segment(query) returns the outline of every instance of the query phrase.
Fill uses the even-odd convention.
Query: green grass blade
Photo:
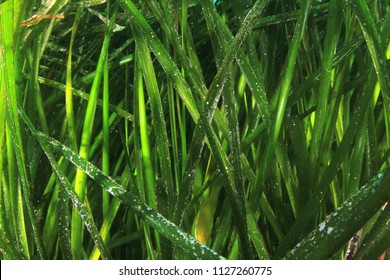
[[[66,193],[65,188],[59,188],[58,199],[57,211],[58,219],[58,226],[59,240],[60,246],[62,253],[62,258],[65,260],[70,260],[74,259],[71,246],[70,222],[70,213],[68,205],[68,201],[69,199]]]
[[[385,186],[390,179],[390,169],[387,169],[379,174],[364,186],[353,196],[342,204],[335,212],[330,215],[329,219],[324,221],[311,233],[292,250],[286,256],[287,259],[329,259],[342,248],[347,242],[380,208],[390,197],[390,189]],[[350,217],[354,217],[352,220]]]
[[[134,72],[135,70],[134,81],[134,99],[134,104],[138,104],[134,108],[134,116],[135,114],[134,125],[136,132],[134,135],[134,152],[143,156],[136,156],[136,185],[138,190],[138,194],[141,200],[145,202],[148,201],[149,205],[155,206],[156,202],[155,189],[155,176],[150,154],[149,133],[146,112],[146,108],[144,92],[144,88],[142,74],[138,59],[135,59]],[[150,244],[151,237],[149,228],[145,225],[142,226],[145,233],[145,243]],[[149,258],[154,259],[153,249],[148,246],[147,249]]]
[[[83,202],[79,198],[77,194],[68,180],[61,170],[51,150],[45,141],[44,142],[38,131],[37,132],[28,118],[23,111],[20,111],[20,114],[23,120],[39,142],[46,155],[49,160],[52,167],[61,185],[61,187],[65,189],[68,197],[70,198],[80,217],[82,221],[91,234],[91,236],[102,255],[103,259],[111,259],[110,254],[105,244],[102,239],[90,213],[88,211]],[[69,246],[68,241],[64,246]],[[68,258],[69,256],[69,252],[67,252]]]
[[[145,82],[151,106],[154,128],[156,135],[157,148],[162,176],[163,184],[167,187],[168,203],[168,208],[170,212],[172,212],[175,198],[175,192],[172,174],[171,156],[169,150],[169,143],[164,113],[156,76],[148,47],[145,40],[136,29],[133,29],[137,46],[137,52]],[[153,209],[156,205],[151,205]]]
[[[194,120],[197,121],[199,117],[199,114],[195,102],[194,98],[188,85],[184,79],[176,65],[173,62],[167,50],[158,39],[156,34],[139,11],[132,1],[128,0],[119,0],[119,2],[122,7],[129,16],[131,20],[135,26],[145,37],[147,41],[149,46],[156,56],[162,66],[164,70],[172,81],[176,88],[183,101]]]
[[[143,167],[143,172],[145,173],[145,177],[146,189],[140,193],[145,193],[148,203],[151,207],[155,209],[156,207],[155,182],[154,183],[155,178],[152,161],[151,154],[151,150],[149,136],[149,131],[148,127],[146,109],[146,105],[143,86],[142,72],[139,70],[137,74],[138,82],[138,88],[137,90],[139,119],[141,148]]]
[[[108,60],[108,55],[106,58],[104,69],[103,104],[103,113],[102,132],[103,136],[102,155],[102,171],[107,174],[110,174],[110,166],[109,133],[110,123],[109,118],[110,120],[109,109],[109,87],[110,89],[109,83]],[[103,217],[106,217],[108,215],[110,204],[110,199],[107,193],[103,192]]]
[[[90,177],[95,180],[111,194],[121,200],[124,204],[128,206],[151,226],[157,230],[176,245],[191,253],[193,257],[201,259],[222,259],[217,254],[207,247],[201,244],[195,239],[183,231],[178,227],[142,202],[137,197],[133,195],[93,165],[75,153],[70,149],[54,139],[40,132],[35,132],[37,137],[44,145],[48,145],[55,150],[62,153],[66,158],[79,168],[83,170]],[[76,197],[72,197],[74,200]]]
[[[352,0],[352,6],[354,11],[359,19],[361,26],[371,57],[381,88],[383,96],[386,101],[387,105],[389,105],[390,99],[390,73],[386,64],[386,54],[384,49],[382,40],[368,6],[366,1],[360,0]],[[387,41],[389,39],[383,38]]]
[[[134,115],[126,111],[119,107],[121,106],[116,106],[112,104],[109,104],[109,108],[111,112],[114,112],[123,118],[131,122],[134,120]],[[43,84],[59,90],[61,91],[65,91],[66,86],[64,84],[42,77],[38,77],[38,81]],[[87,93],[83,91],[73,88],[72,91],[73,95],[81,98],[88,101],[90,99],[90,95]],[[103,102],[102,100],[98,98],[96,102],[97,106],[101,107],[103,106]]]
[[[180,1],[135,0],[47,1],[0,0],[0,176],[0,259],[99,259],[111,254],[113,259],[211,259],[223,256],[229,259],[279,259],[298,251],[298,258],[369,259],[388,258],[388,205],[375,212],[370,204],[370,217],[349,217],[346,210],[342,216],[349,221],[337,223],[337,228],[354,227],[347,234],[336,238],[334,244],[319,232],[319,224],[330,219],[351,201],[361,195],[361,185],[390,167],[390,145],[389,90],[390,24],[389,1],[309,1],[190,0]],[[70,182],[92,224],[87,229],[66,189]],[[26,115],[31,123],[26,120],[36,135],[20,119]],[[304,240],[309,253],[299,251]],[[315,238],[329,246],[314,244]]]
[[[371,76],[370,82],[365,85],[358,104],[347,129],[337,150],[333,156],[322,177],[319,183],[315,186],[315,190],[297,218],[293,225],[290,229],[283,241],[275,252],[276,256],[281,257],[282,252],[285,250],[287,251],[291,245],[295,242],[297,237],[306,231],[305,226],[313,216],[314,212],[318,211],[318,205],[321,200],[328,190],[328,188],[348,153],[351,148],[351,144],[356,135],[358,128],[364,117],[369,105],[371,96],[369,93],[373,91],[374,84],[371,73]]]
[[[250,61],[241,48],[237,50],[237,62],[239,65],[250,88],[259,108],[261,112],[261,115],[265,120],[268,124],[271,120],[271,112],[269,104],[266,95],[265,89],[263,84],[250,63]],[[209,29],[211,33],[210,35],[217,38],[223,45],[226,51],[230,49],[233,43],[233,35],[229,29],[219,16],[217,11],[210,1],[201,1],[202,7],[206,16],[206,22],[208,23]],[[266,0],[262,5],[266,6]],[[214,24],[216,26],[214,29]]]
[[[262,188],[270,163],[272,156],[274,153],[276,144],[277,144],[285,112],[292,79],[298,54],[298,50],[302,35],[305,28],[309,9],[311,1],[309,0],[304,2],[299,19],[296,25],[290,48],[287,57],[284,75],[279,83],[277,91],[278,104],[276,110],[270,132],[270,138],[267,143],[265,151],[262,157],[256,177],[255,187],[251,202],[251,207],[257,203],[262,193]]]
[[[314,174],[312,174],[313,180],[309,183],[314,184],[316,183],[315,178],[319,178],[320,174],[319,175],[316,167],[319,166],[319,162],[324,161],[322,154],[322,151],[324,151],[323,144],[321,143],[324,138],[324,128],[326,125],[326,121],[329,115],[329,109],[328,102],[331,83],[332,71],[332,64],[340,29],[341,22],[340,7],[340,1],[332,0],[330,3],[329,19],[327,23],[325,39],[324,43],[325,47],[323,57],[321,73],[321,78],[318,91],[318,95],[316,104],[315,121],[313,131],[313,136],[311,140],[309,154],[309,161],[311,166],[314,166],[313,170]]]
[[[79,154],[82,157],[88,159],[92,136],[97,100],[101,80],[103,73],[106,58],[114,24],[117,12],[117,8],[113,13],[109,26],[107,30],[96,69],[96,74],[92,85],[86,113],[83,125],[83,131],[81,135],[81,140]],[[82,232],[82,222],[76,210],[74,210],[72,216],[72,247],[74,251],[75,258],[78,259],[82,257],[78,249],[82,248],[83,233]],[[82,171],[79,168],[76,173],[74,189],[82,202],[85,199],[87,175]]]
[[[251,246],[249,241],[246,222],[245,205],[240,203],[242,199],[237,191],[231,171],[232,169],[230,163],[217,140],[210,125],[213,116],[216,108],[217,102],[225,86],[234,56],[250,31],[254,20],[262,11],[265,7],[265,3],[257,2],[245,20],[232,45],[211,85],[204,102],[199,121],[195,129],[188,157],[188,162],[186,167],[186,171],[183,177],[182,185],[187,187],[179,195],[178,201],[176,206],[175,221],[181,222],[183,218],[184,206],[189,197],[190,192],[189,188],[192,184],[194,173],[199,162],[200,157],[204,144],[204,140],[205,134],[207,134],[210,145],[222,173],[227,180],[228,194],[231,199],[233,208],[235,209],[234,214],[235,220],[239,229],[240,238],[243,246],[241,251],[245,257],[251,258]]]
[[[1,90],[6,90],[7,94],[6,98],[7,110],[7,124],[10,130],[12,140],[15,147],[15,154],[20,182],[22,186],[22,193],[28,217],[29,217],[35,243],[40,258],[44,259],[46,255],[34,212],[34,208],[31,201],[31,183],[28,177],[20,124],[17,112],[17,108],[19,100],[18,95],[18,85],[16,81],[20,78],[18,58],[18,50],[19,46],[15,41],[18,28],[18,21],[16,20],[20,15],[20,11],[18,10],[21,6],[19,2],[9,1],[1,4],[0,17],[1,39],[2,47],[2,59],[1,64],[6,66],[2,68],[3,76],[5,87]],[[21,221],[20,226],[24,226],[24,217]],[[32,253],[28,251],[24,253],[28,256]],[[27,240],[26,235],[23,238]],[[19,206],[22,207],[21,203]]]
[[[78,9],[75,18],[72,29],[71,38],[70,40],[68,56],[66,72],[66,78],[65,97],[66,111],[68,130],[69,139],[70,143],[70,147],[76,151],[78,150],[76,130],[73,101],[73,97],[72,68],[72,60],[73,46],[82,11],[81,9]]]
[[[21,257],[17,251],[16,252],[15,248],[10,240],[9,240],[7,235],[5,231],[1,230],[0,233],[0,245],[2,249],[1,257],[5,260],[19,260],[22,258]]]
[[[378,218],[377,218],[373,227],[364,238],[359,246],[354,259],[377,259],[384,252],[390,248],[390,226],[389,222],[390,218],[390,207],[388,202],[385,207],[381,212]]]
[[[361,0],[354,0],[352,4],[353,9],[359,20],[360,24],[370,55],[378,80],[379,86],[384,100],[385,110],[385,115],[388,117],[385,119],[387,138],[387,146],[390,147],[390,125],[388,116],[390,105],[390,69],[387,64],[386,47],[390,30],[390,21],[388,15],[383,28],[383,35],[378,29],[375,23],[374,19],[366,2]]]

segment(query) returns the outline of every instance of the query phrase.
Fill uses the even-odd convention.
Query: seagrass
[[[4,0],[0,5],[0,259],[368,259],[389,258],[390,238],[389,216],[390,120],[390,25],[389,0],[326,0],[281,1],[229,0],[138,1],[134,0],[48,1]]]

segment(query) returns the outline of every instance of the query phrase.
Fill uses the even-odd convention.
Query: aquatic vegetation
[[[194,0],[172,1],[97,0],[85,1],[53,0],[47,1],[5,0],[0,5],[0,259],[368,259],[389,258],[390,237],[390,174],[390,24],[389,1],[352,0],[348,1]]]

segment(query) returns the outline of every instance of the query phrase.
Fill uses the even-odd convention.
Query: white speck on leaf
[[[322,231],[325,229],[326,223],[324,222],[322,222],[319,227],[319,230]]]

